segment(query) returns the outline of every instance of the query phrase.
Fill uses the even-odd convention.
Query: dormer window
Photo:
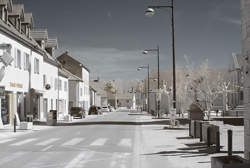
[[[1,12],[0,10],[1,14],[1,19],[5,22],[7,22],[7,10],[6,6],[1,6],[0,8]]]

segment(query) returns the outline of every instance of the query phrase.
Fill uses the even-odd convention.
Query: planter
[[[207,134],[208,134],[207,132],[209,126],[210,129],[210,144],[216,144],[216,133],[219,132],[219,126],[214,125],[205,123],[203,124],[202,125],[202,138],[204,142],[208,142],[208,139]]]
[[[244,159],[239,156],[235,156],[237,155],[233,156],[225,156],[215,157],[211,157],[211,168],[249,168],[250,166],[250,162]]]
[[[33,123],[31,122],[21,122],[20,125],[19,129],[24,130],[29,130],[33,129]]]

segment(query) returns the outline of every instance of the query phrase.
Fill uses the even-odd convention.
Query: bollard
[[[210,127],[208,127],[207,130],[207,144],[208,148],[209,148],[211,144],[210,139],[211,139],[210,136]]]
[[[202,135],[202,122],[200,122],[200,142],[204,141],[203,140]]]
[[[216,133],[216,152],[220,152],[220,133],[218,130]]]
[[[14,132],[16,132],[16,116],[14,116]]]
[[[196,138],[197,137],[196,132],[196,121],[194,121],[194,138]]]
[[[228,130],[228,156],[232,156],[232,130]]]
[[[189,126],[189,137],[191,137],[191,121],[190,119]]]

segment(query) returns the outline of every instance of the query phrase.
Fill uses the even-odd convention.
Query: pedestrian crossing
[[[0,145],[2,145],[6,144],[9,146],[17,147],[26,145],[43,146],[45,147],[52,146],[51,149],[54,145],[58,146],[65,147],[81,145],[81,146],[98,147],[104,146],[108,144],[111,144],[115,146],[129,148],[133,147],[132,146],[132,139],[128,138],[115,139],[109,138],[96,138],[92,140],[88,140],[86,143],[86,138],[82,137],[72,137],[72,139],[69,139],[65,140],[62,138],[51,138],[43,140],[36,138],[29,138],[22,140],[15,139],[15,138],[0,140]]]

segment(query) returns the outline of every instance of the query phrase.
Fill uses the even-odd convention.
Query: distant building
[[[108,99],[107,92],[105,90],[105,86],[106,82],[99,79],[97,80],[90,81],[90,85],[92,89],[93,88],[96,92],[96,94],[97,94],[99,98],[97,100],[96,104],[101,106],[107,106],[108,104]]]
[[[74,75],[80,79],[81,80],[69,80],[69,107],[81,107],[87,112],[90,106],[90,102],[89,85],[89,69],[87,68],[80,62],[68,54],[68,51],[57,57],[58,60],[61,64],[63,68],[64,68]]]

